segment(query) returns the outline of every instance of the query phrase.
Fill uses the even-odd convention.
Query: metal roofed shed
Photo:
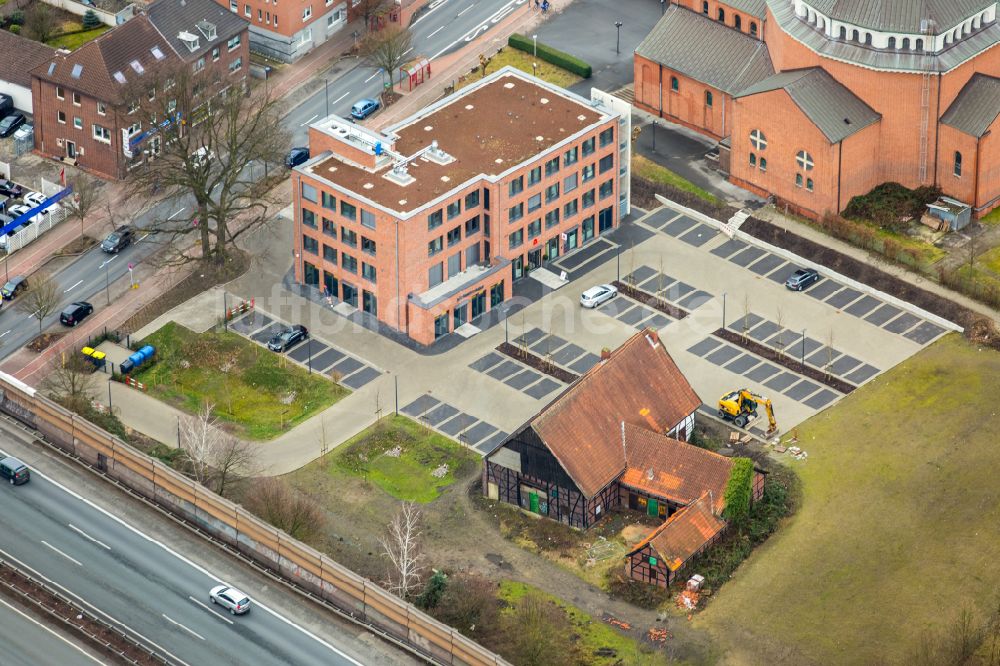
[[[962,229],[970,223],[971,219],[971,206],[951,198],[942,196],[933,202],[927,205],[927,211],[926,215],[938,220],[947,225],[950,231],[957,231]]]

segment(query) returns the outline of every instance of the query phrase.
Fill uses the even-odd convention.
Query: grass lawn
[[[472,451],[454,441],[403,416],[390,415],[384,418],[340,446],[335,451],[306,467],[318,467],[328,475],[346,474],[366,479],[397,499],[427,503],[437,498],[443,489],[479,465],[480,458]],[[440,477],[431,472],[448,467]],[[399,447],[396,455],[389,454]]]
[[[643,651],[639,642],[617,631],[598,617],[593,617],[583,610],[557,597],[535,587],[517,581],[505,580],[500,583],[499,597],[510,605],[530,592],[534,592],[558,605],[565,613],[575,632],[579,636],[580,652],[588,658],[587,665],[592,666],[611,666],[623,663],[636,666],[670,663],[665,654]],[[611,648],[616,652],[615,656],[602,657],[594,653],[601,648]]]
[[[994,273],[1000,276],[1000,247],[996,247],[977,257],[977,261]]]
[[[55,48],[63,48],[71,51],[96,38],[111,28],[107,25],[103,25],[93,29],[81,32],[75,32],[74,34],[62,35],[50,39],[47,44]]]
[[[712,203],[719,204],[723,203],[715,196],[666,168],[636,153],[633,153],[632,160],[633,173],[638,176],[654,182],[666,184],[690,193]]]
[[[146,338],[142,343],[155,345],[158,361],[135,376],[149,387],[149,392],[190,412],[200,410],[206,401],[214,405],[215,415],[223,421],[233,424],[240,435],[252,439],[264,440],[273,438],[333,404],[348,394],[348,390],[319,375],[312,375],[282,355],[271,352],[234,333],[214,331],[198,334],[172,321]]]
[[[562,87],[567,88],[582,80],[582,77],[533,56],[528,53],[509,47],[503,48],[500,52],[494,55],[487,69],[487,74],[491,73],[508,65],[528,73],[532,74],[545,81]],[[478,71],[467,75],[455,84],[455,89],[458,90],[473,83],[481,78]],[[533,73],[533,63],[537,65]]]
[[[985,216],[979,219],[980,223],[984,224],[989,225],[1000,223],[1000,207],[993,210]]]
[[[870,664],[908,662],[922,640],[953,623],[964,607],[981,616],[997,607],[1000,509],[995,471],[1000,465],[998,394],[1000,390],[1000,354],[970,344],[952,333],[797,428],[800,444],[809,454],[808,461],[792,464],[802,479],[802,505],[792,520],[749,558],[697,617],[694,624],[708,628],[728,655],[728,663]]]

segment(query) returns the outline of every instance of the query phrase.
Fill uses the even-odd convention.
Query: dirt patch
[[[84,235],[74,239],[69,243],[54,252],[52,256],[54,257],[77,256],[82,254],[97,244],[98,241],[92,237]]]
[[[615,280],[612,284],[617,288],[620,293],[679,320],[685,318],[689,313],[682,309],[669,303],[658,297],[627,283]]]
[[[743,348],[755,354],[843,393],[848,394],[855,390],[855,386],[838,378],[806,365],[779,351],[727,329],[717,329],[713,335]]]
[[[24,605],[37,616],[69,631],[83,642],[96,650],[112,663],[121,664],[136,664],[140,666],[167,664],[166,660],[154,655],[84,610],[74,605],[8,566],[0,566],[0,593]]]
[[[576,381],[579,376],[552,363],[528,351],[508,342],[504,342],[497,346],[496,350],[562,382],[570,384]]]
[[[57,333],[43,333],[33,339],[25,346],[30,350],[34,352],[42,352],[65,335],[62,331]]]

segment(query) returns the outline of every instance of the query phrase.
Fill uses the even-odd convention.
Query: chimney
[[[659,344],[659,339],[658,334],[653,328],[648,328],[645,336],[650,345],[654,348]]]
[[[605,361],[611,358],[611,350],[607,347],[603,347],[601,351],[601,361]]]

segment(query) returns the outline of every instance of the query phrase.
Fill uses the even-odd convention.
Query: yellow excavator
[[[720,418],[733,422],[736,426],[741,428],[745,427],[750,420],[757,417],[757,407],[762,404],[765,408],[769,423],[769,428],[766,434],[768,436],[776,432],[777,428],[771,401],[767,398],[754,393],[746,389],[739,389],[726,394],[721,397],[718,404],[718,414]]]

